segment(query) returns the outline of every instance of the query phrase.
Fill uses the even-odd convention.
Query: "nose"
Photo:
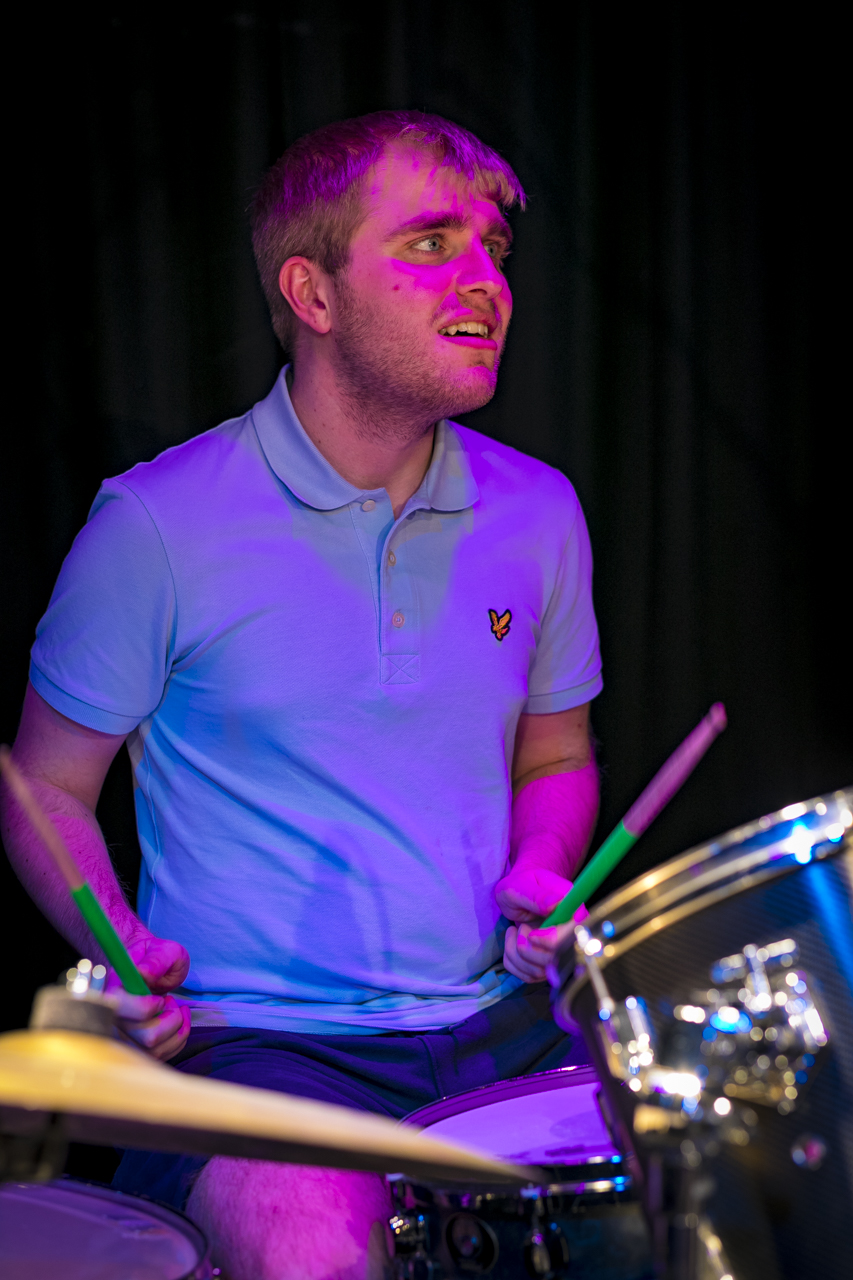
[[[467,252],[459,259],[455,282],[456,293],[460,296],[477,292],[490,302],[503,293],[505,301],[509,299],[509,292],[505,277],[479,237],[475,237]]]

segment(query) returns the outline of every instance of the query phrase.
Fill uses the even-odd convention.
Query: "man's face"
[[[332,326],[337,362],[347,383],[360,396],[432,419],[477,408],[492,398],[512,307],[511,295],[500,265],[510,245],[509,228],[495,203],[477,194],[472,183],[450,167],[441,167],[429,152],[394,146],[367,176],[364,197],[368,214],[352,240],[350,265],[335,282],[335,315]]]

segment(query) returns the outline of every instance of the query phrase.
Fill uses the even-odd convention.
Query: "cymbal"
[[[61,1113],[67,1140],[192,1154],[223,1155],[409,1175],[423,1181],[522,1184],[530,1181],[531,1171],[502,1162],[460,1145],[426,1136],[414,1127],[399,1125],[386,1118],[286,1094],[184,1074],[127,1045],[102,1036],[66,1030],[30,1030],[0,1034],[0,1129],[7,1133],[33,1133],[49,1114]]]

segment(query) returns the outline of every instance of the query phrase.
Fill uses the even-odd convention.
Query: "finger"
[[[146,1022],[162,1013],[165,1007],[166,997],[161,995],[141,996],[135,996],[125,992],[122,987],[109,992],[115,1004],[117,1016],[120,1020],[139,1023]]]
[[[178,1035],[176,1035],[163,1045],[159,1045],[149,1051],[153,1057],[162,1062],[167,1062],[178,1054],[185,1046],[188,1036],[188,1032]]]
[[[503,914],[512,920],[539,918],[533,915],[534,905],[527,895],[520,893],[508,885],[502,890],[500,883],[495,890],[495,899]]]
[[[553,950],[561,946],[568,940],[573,939],[574,935],[574,920],[566,924],[533,929],[530,933],[531,940],[542,946],[546,946]]]
[[[506,904],[501,906],[502,913],[509,919],[516,923],[534,923],[539,921],[542,917],[527,906]]]
[[[504,960],[504,967],[509,973],[527,983],[532,983],[542,981],[545,975],[545,969],[538,966],[532,966],[523,961],[517,956],[505,953]]]
[[[522,944],[519,948],[519,956],[525,963],[543,968],[553,961],[555,953],[552,949],[543,948],[528,944]]]
[[[529,925],[520,926],[517,944],[520,954],[527,958],[529,962],[543,965],[548,963],[553,957],[558,940],[556,928],[550,928],[545,930]]]
[[[130,948],[131,954],[137,966],[152,988],[158,991],[165,991],[180,985],[188,973],[190,961],[187,950],[178,943],[171,940],[149,937],[138,942]]]
[[[543,970],[553,960],[554,954],[552,949],[537,946],[528,940],[521,940],[518,945],[517,949],[520,960],[527,965]]]
[[[143,1023],[122,1021],[122,1026],[126,1033],[134,1040],[146,1048],[151,1049],[160,1042],[180,1031],[184,1024],[184,1018],[183,1011],[180,1006],[175,1006],[162,1014]]]
[[[547,930],[535,930],[530,933],[523,944],[528,954],[539,963],[547,964],[553,959],[559,945],[556,929]]]
[[[175,1056],[185,1046],[190,1030],[190,1019],[188,1010],[184,1010],[186,1016],[178,1030],[165,1041],[154,1046],[150,1051],[158,1060],[166,1061]]]
[[[505,968],[514,976],[526,980],[523,973],[519,972],[519,960],[516,946],[517,928],[511,927],[507,932],[505,937],[504,954],[503,960]]]
[[[526,982],[537,982],[543,979],[545,972],[543,965],[530,962],[528,956],[519,952],[518,945],[520,930],[512,928],[507,931],[505,942],[504,964],[508,971],[515,976]]]
[[[129,1027],[125,1026],[121,1028],[129,1040],[160,1060],[166,1060],[179,1052],[186,1042],[191,1028],[190,1010],[185,1006],[176,1005],[166,1016],[155,1020],[147,1027]]]
[[[527,983],[535,983],[543,981],[546,976],[546,968],[539,966],[533,966],[526,963],[517,958],[514,960],[505,956],[504,965],[509,973]]]
[[[151,989],[158,993],[164,993],[181,986],[188,972],[188,964],[178,961],[164,968],[158,959],[152,958],[141,961],[137,966]]]

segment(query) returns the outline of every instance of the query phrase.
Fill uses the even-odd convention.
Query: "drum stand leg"
[[[711,1189],[710,1180],[685,1160],[672,1157],[671,1153],[658,1151],[652,1155],[649,1167],[647,1204],[652,1222],[654,1255],[656,1271],[661,1280],[702,1280],[708,1274],[704,1262],[706,1252],[699,1238],[701,1204]]]
[[[54,1114],[40,1119],[35,1127],[26,1125],[23,1132],[0,1132],[0,1181],[45,1182],[61,1176],[64,1169],[68,1151],[68,1140],[66,1135],[64,1115]]]

